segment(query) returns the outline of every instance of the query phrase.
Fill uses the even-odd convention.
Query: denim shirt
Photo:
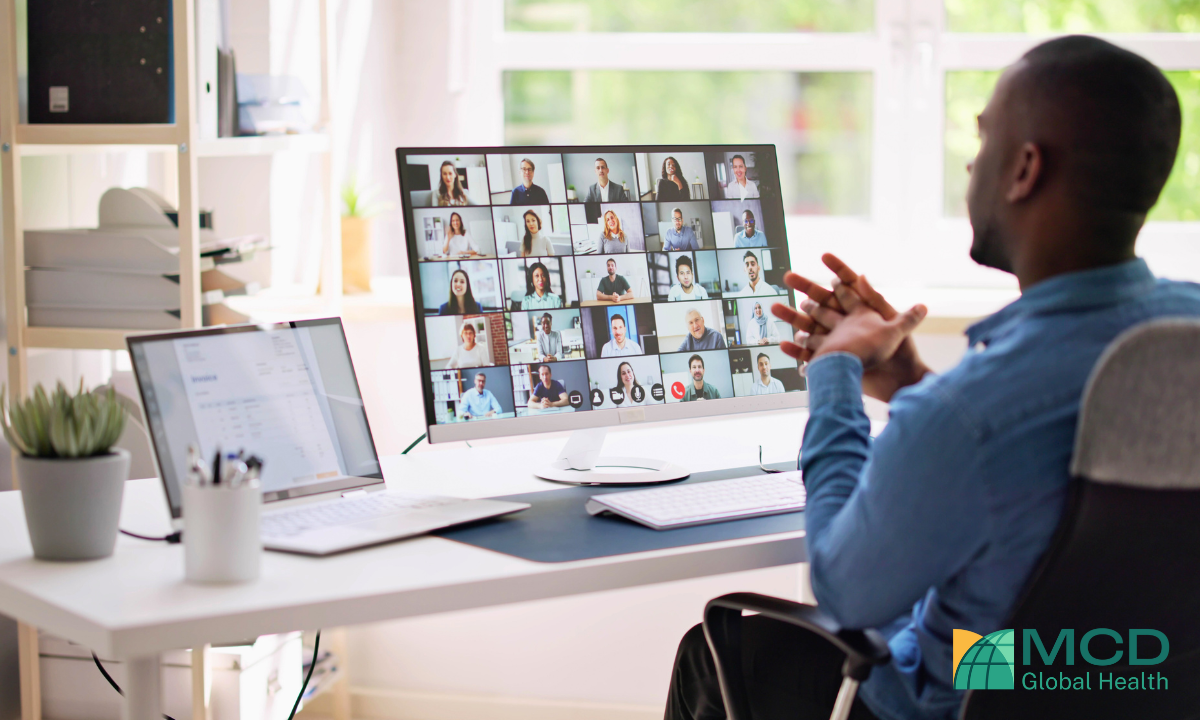
[[[1142,259],[1058,276],[1028,287],[1020,299],[968,329],[969,351],[960,364],[942,376],[931,375],[892,397],[889,423],[873,443],[861,398],[862,365],[858,358],[841,352],[822,356],[809,365],[810,417],[804,435],[801,462],[807,489],[807,538],[813,591],[822,609],[849,628],[879,628],[889,639],[893,662],[874,670],[859,692],[865,704],[882,719],[955,718],[964,693],[952,689],[952,631],[957,627],[984,635],[1001,629],[1027,579],[1048,546],[1064,507],[1080,401],[1087,378],[1104,349],[1124,330],[1157,317],[1200,317],[1200,285],[1155,279]]]

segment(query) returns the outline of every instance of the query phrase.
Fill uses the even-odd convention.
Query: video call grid
[[[699,249],[682,251],[663,248],[662,232],[657,233],[659,239],[654,250],[645,252],[647,239],[656,235],[647,231],[641,220],[661,211],[664,204],[675,206],[686,205],[693,215],[700,204],[709,212],[736,210],[743,208],[751,209],[751,218],[739,217],[743,223],[738,236],[740,241],[747,231],[745,220],[751,220],[761,229],[763,213],[760,198],[752,198],[753,204],[740,200],[694,200],[689,197],[663,201],[659,192],[653,200],[637,200],[643,196],[636,170],[626,183],[632,182],[635,189],[630,193],[627,185],[622,186],[623,198],[612,202],[591,203],[578,201],[577,197],[571,202],[538,204],[547,194],[535,183],[525,193],[534,195],[534,205],[523,201],[531,199],[510,194],[507,202],[498,202],[507,191],[491,192],[494,187],[486,165],[479,168],[489,190],[488,205],[463,205],[441,206],[419,205],[409,197],[411,209],[415,212],[431,209],[461,213],[472,208],[488,208],[492,213],[493,245],[479,254],[468,257],[444,257],[428,258],[417,252],[420,266],[439,263],[445,265],[456,264],[456,270],[449,273],[454,276],[460,267],[470,279],[462,263],[490,263],[499,305],[503,310],[489,312],[480,307],[473,313],[439,305],[422,301],[427,323],[435,317],[451,319],[462,336],[463,324],[481,325],[489,343],[487,363],[472,367],[451,363],[455,366],[431,370],[431,383],[434,387],[435,400],[447,402],[438,405],[438,424],[459,421],[461,417],[442,417],[448,409],[477,383],[476,374],[483,373],[485,390],[504,399],[511,391],[512,411],[502,406],[494,417],[519,417],[536,413],[531,404],[538,399],[531,396],[540,384],[539,374],[543,363],[550,369],[550,395],[559,394],[558,402],[562,402],[561,388],[567,392],[571,411],[625,407],[779,392],[803,390],[803,379],[797,376],[795,362],[778,350],[778,343],[784,333],[775,330],[769,338],[756,337],[753,343],[747,343],[746,333],[740,332],[738,306],[744,303],[758,304],[757,313],[770,316],[770,304],[788,297],[786,288],[782,286],[781,276],[789,265],[786,243],[774,244],[764,229],[751,233],[766,237],[761,246],[755,243],[743,248],[731,247],[717,247],[711,227],[697,227],[696,221],[683,226],[685,230],[692,229]],[[544,363],[539,358],[533,362],[521,362],[519,358],[499,349],[513,339],[513,317],[518,315],[518,321],[528,322],[529,315],[540,319],[548,309],[558,313],[567,312],[575,320],[570,329],[582,329],[585,312],[603,311],[614,326],[633,325],[623,319],[636,312],[638,304],[653,307],[675,303],[693,305],[703,303],[695,298],[702,298],[721,306],[719,327],[706,329],[705,336],[715,332],[721,336],[721,350],[685,350],[682,346],[674,351],[668,347],[658,347],[656,353],[640,347],[638,354],[627,355],[618,360],[601,355],[599,340],[585,341],[582,357],[575,348],[563,351],[563,357]],[[626,212],[619,224],[628,236],[641,240],[641,251],[603,253],[600,248],[580,252],[573,233],[566,252],[560,254],[532,256],[500,256],[494,227],[502,209],[521,209],[526,218],[529,210],[539,208],[550,218],[567,216],[569,226],[578,226],[572,220],[577,218],[582,207],[585,220],[601,219],[603,229],[611,210],[633,207],[640,210],[631,216]],[[749,283],[744,266],[747,261],[765,259],[764,252],[770,255],[768,263],[776,277],[775,289],[769,292],[762,289],[747,298],[742,290],[732,291],[728,288]],[[537,264],[555,268],[550,273],[560,301],[546,304],[544,295],[536,308],[527,310],[529,296],[530,272]],[[690,260],[693,293],[686,297],[677,291],[683,285],[677,273],[670,271],[681,268],[675,262],[682,255]],[[616,288],[597,288],[609,276],[598,272],[611,259],[620,266],[617,276],[626,280],[623,284],[618,279]],[[691,379],[690,365],[702,365],[704,389],[698,394],[690,382],[682,383],[677,378]],[[632,293],[635,297],[613,302],[603,302],[596,299],[596,292],[606,292],[610,289]],[[771,389],[764,387],[754,366],[764,360],[763,354],[767,355],[766,362],[770,363]],[[639,338],[651,331],[656,341],[662,336],[652,318],[649,323],[639,322]],[[510,368],[511,377],[502,379],[498,387],[488,381],[498,368]],[[545,163],[547,158],[556,158],[562,161],[572,156],[564,154],[543,154],[538,156],[538,161]],[[609,332],[592,332],[612,341],[621,328],[615,327]],[[616,366],[616,372],[605,373],[599,360]],[[728,277],[730,267],[736,267],[736,261],[742,261],[743,270]],[[504,272],[505,266],[527,268],[525,273]],[[710,290],[702,284],[701,266],[705,266]],[[744,391],[746,376],[753,378],[753,391]],[[742,375],[742,387],[734,392],[735,375]],[[766,273],[759,262],[759,285],[764,284]],[[731,331],[738,331],[735,336],[741,341],[736,346],[728,336]],[[522,166],[527,165],[519,159],[528,155],[507,155]],[[541,221],[540,212],[535,226],[540,230],[548,223]],[[651,260],[660,277],[651,277]],[[567,284],[574,285],[578,294],[572,297]],[[636,290],[630,286],[629,276],[640,286]],[[779,376],[786,377],[792,387],[784,386]],[[585,259],[587,270],[579,268],[579,259]],[[460,167],[455,164],[453,173],[461,178]],[[669,374],[673,377],[666,387],[662,380]],[[608,313],[607,308],[619,308],[616,314]],[[561,324],[552,326],[555,332],[560,333]],[[736,154],[754,156],[750,150]],[[661,278],[664,268],[671,278]],[[525,295],[520,303],[515,299],[518,294]],[[503,333],[488,330],[493,329],[505,328]],[[488,160],[505,156],[488,155]],[[589,190],[589,196],[595,196],[595,188]],[[698,354],[704,363],[694,362]],[[612,379],[605,382],[604,375],[612,375]],[[783,237],[781,227],[775,238]],[[746,257],[746,251],[753,253],[754,258]],[[676,290],[677,299],[671,296],[671,290]],[[426,326],[427,348],[430,333]],[[581,379],[587,391],[580,389]],[[442,168],[450,179],[447,166]],[[532,334],[535,340],[538,333],[536,328]],[[599,151],[595,156],[603,156],[605,151]],[[643,376],[647,377],[648,383],[642,384]],[[666,293],[662,292],[664,287],[671,287]],[[724,276],[721,270],[722,265],[726,268]],[[631,373],[636,380],[629,382]],[[771,316],[767,323],[775,323]],[[446,384],[455,386],[446,390]],[[553,407],[542,410],[555,411]],[[639,365],[643,373],[637,373]]]

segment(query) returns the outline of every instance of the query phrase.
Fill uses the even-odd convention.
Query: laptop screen
[[[208,464],[218,449],[223,453],[243,450],[264,460],[261,479],[264,502],[380,483],[382,474],[340,319],[335,318],[273,325],[243,326],[133,337],[127,340],[173,519],[181,516],[179,487],[186,475],[187,446],[197,446]]]

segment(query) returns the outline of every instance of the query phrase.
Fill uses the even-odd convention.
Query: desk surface
[[[0,612],[109,655],[130,657],[302,628],[332,627],[541,599],[795,563],[803,556],[803,531],[627,555],[548,565],[526,561],[434,537],[421,537],[324,559],[265,552],[260,580],[240,586],[196,586],[183,582],[183,548],[121,536],[112,558],[84,563],[54,563],[32,560],[19,494],[0,492]],[[388,486],[467,497],[483,497],[558,488],[531,476],[530,458],[553,459],[566,437],[561,435],[529,441],[495,440],[469,447],[461,442],[383,460]],[[757,444],[764,444],[764,461],[777,462],[796,457],[805,416],[799,411],[752,415],[738,420],[694,421],[611,434],[608,453],[652,456],[704,469],[744,466],[757,461]],[[121,527],[139,533],[162,533],[168,530],[168,516],[158,480],[140,480],[127,483]]]

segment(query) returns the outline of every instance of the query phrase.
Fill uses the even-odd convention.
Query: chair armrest
[[[779,621],[798,626],[823,638],[845,653],[846,659],[842,669],[843,676],[861,682],[868,677],[873,666],[884,664],[892,658],[885,639],[876,630],[845,630],[831,617],[817,607],[755,593],[732,593],[710,600],[705,609],[703,627],[716,667],[728,720],[750,720],[751,716],[742,673],[741,624],[743,610],[755,612]]]

